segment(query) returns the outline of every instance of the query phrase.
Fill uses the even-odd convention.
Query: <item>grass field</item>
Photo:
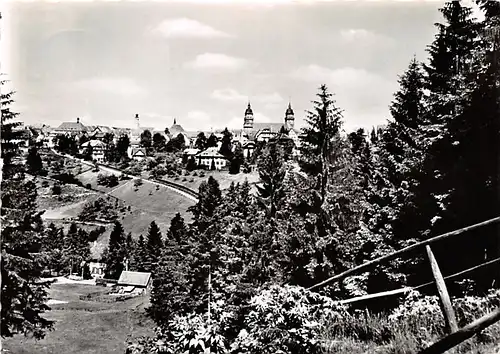
[[[74,354],[78,353],[89,354],[106,354],[125,353],[126,343],[129,338],[153,334],[154,322],[145,316],[144,310],[148,305],[148,297],[139,297],[121,302],[108,303],[80,300],[79,296],[96,292],[101,293],[106,292],[108,288],[98,287],[93,285],[73,284],[52,284],[49,294],[51,299],[67,301],[67,303],[51,305],[52,310],[47,313],[46,317],[56,321],[53,331],[49,332],[45,338],[38,341],[20,336],[3,340],[3,348],[9,352],[18,354],[51,353]]]
[[[132,232],[133,235],[145,234],[151,221],[155,221],[164,235],[167,231],[170,225],[170,221],[178,211],[188,222],[191,216],[187,211],[189,206],[194,205],[194,202],[168,188],[162,186],[157,190],[155,185],[145,182],[140,186],[136,190],[132,181],[110,193],[110,194],[126,202],[125,203],[132,206],[131,211],[120,220],[122,223],[126,232]]]
[[[97,176],[102,173],[103,174],[108,174],[104,172],[95,172],[91,170],[89,170],[77,176],[77,177],[83,184],[85,186],[90,183],[92,189],[98,190],[107,193],[129,182],[129,180],[119,180],[119,184],[116,186],[112,187],[108,187],[100,185],[97,184]]]

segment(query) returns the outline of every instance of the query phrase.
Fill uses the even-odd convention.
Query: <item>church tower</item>
[[[136,129],[138,129],[139,131],[140,127],[140,123],[139,114],[136,114],[135,117]]]
[[[295,120],[294,115],[294,111],[292,110],[290,102],[289,103],[288,107],[285,113],[285,125],[288,130],[289,128],[289,130],[294,128],[294,122]]]
[[[244,131],[247,135],[253,128],[253,123],[254,119],[253,112],[249,101],[247,108],[245,112],[244,121],[244,126],[243,124]]]

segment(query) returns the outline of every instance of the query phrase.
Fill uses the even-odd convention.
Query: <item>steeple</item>
[[[253,124],[254,118],[253,113],[250,102],[249,102],[246,111],[245,109],[244,123],[243,127],[246,134],[248,135],[253,128]]]
[[[288,107],[285,113],[285,125],[287,129],[293,129],[294,127],[294,120],[295,120],[294,116],[294,112],[291,106],[291,104],[289,101]]]
[[[140,129],[140,121],[139,114],[137,114],[135,115],[136,127],[138,129]]]

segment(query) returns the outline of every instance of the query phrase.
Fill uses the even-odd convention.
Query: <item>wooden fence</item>
[[[334,276],[309,288],[309,290],[315,290],[332,283],[340,281],[349,276],[369,269],[384,262],[395,259],[409,252],[425,247],[428,258],[434,279],[434,282],[427,283],[412,288],[408,287],[375,294],[371,294],[351,299],[338,301],[341,303],[350,303],[369,299],[389,296],[403,293],[430,285],[435,284],[437,288],[441,306],[447,329],[449,334],[420,353],[423,354],[434,354],[443,353],[453,347],[468,339],[477,333],[500,320],[500,307],[491,313],[476,320],[470,324],[460,329],[458,327],[455,313],[453,309],[445,282],[445,279],[455,278],[480,268],[486,266],[499,262],[500,258],[497,258],[449,276],[445,278],[442,275],[438,264],[431,249],[430,245],[439,241],[445,240],[485,226],[500,223],[500,217],[496,217],[491,219],[466,227],[443,234],[412,245],[360,265]]]

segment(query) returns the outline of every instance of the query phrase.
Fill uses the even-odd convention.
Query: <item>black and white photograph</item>
[[[1,190],[1,353],[19,354],[500,354],[500,1],[478,0],[23,0],[0,1]]]

